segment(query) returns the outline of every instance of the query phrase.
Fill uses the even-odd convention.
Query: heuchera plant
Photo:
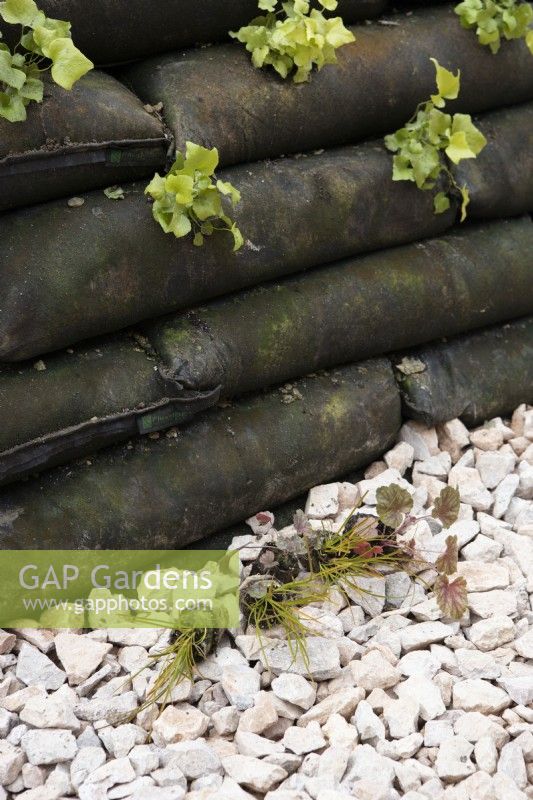
[[[447,100],[457,99],[460,91],[460,70],[456,75],[441,66],[435,59],[431,59],[436,69],[437,92],[426,102],[420,104],[414,114],[404,127],[385,137],[386,148],[395,153],[393,160],[393,181],[414,181],[418,188],[424,190],[433,190],[440,179],[447,183],[447,190],[437,192],[434,198],[435,213],[442,213],[450,208],[450,193],[458,192],[462,198],[461,221],[466,218],[466,210],[470,199],[467,187],[458,185],[449,167],[449,162],[456,164],[465,159],[475,158],[487,144],[485,137],[473,123],[470,115],[459,113],[452,115],[442,112]]]
[[[288,0],[284,2],[277,0],[259,0],[258,7],[267,13],[256,18],[236,32],[231,32],[230,35],[246,45],[246,49],[252,53],[252,62],[255,67],[272,66],[281,77],[285,78],[292,72],[294,82],[299,83],[308,81],[314,65],[319,71],[324,65],[337,63],[336,50],[343,45],[355,41],[355,37],[344,25],[341,17],[326,18],[321,10],[334,11],[338,6],[337,0],[317,0],[323,9],[311,8],[311,0]]]
[[[155,219],[161,226],[165,233],[173,233],[178,239],[194,232],[194,245],[201,246],[204,242],[204,238],[219,230],[228,231],[233,237],[235,251],[241,248],[244,240],[241,233],[235,222],[225,214],[222,203],[222,196],[228,196],[232,204],[236,205],[240,200],[240,193],[231,183],[216,179],[215,172],[219,162],[219,154],[216,148],[209,149],[187,141],[185,155],[179,152],[169,172],[163,177],[157,173],[144,191],[153,198],[152,212]]]
[[[361,577],[379,577],[391,569],[404,571],[421,582],[420,571],[433,570],[436,574],[432,587],[436,601],[446,618],[460,619],[467,609],[467,586],[464,578],[456,575],[458,552],[457,536],[448,536],[444,551],[435,561],[418,551],[411,532],[422,518],[412,515],[413,499],[408,491],[395,484],[377,489],[377,517],[353,511],[337,532],[316,530],[303,512],[296,512],[292,529],[276,536],[272,543],[260,547],[250,573],[241,585],[241,604],[245,619],[254,627],[258,636],[272,628],[280,627],[284,630],[294,657],[306,658],[306,636],[308,632],[304,610],[306,606],[325,600],[332,586],[346,593],[365,593],[358,583]],[[447,528],[457,520],[460,507],[459,493],[451,487],[445,487],[434,503],[431,516]]]
[[[55,83],[67,90],[94,66],[75,46],[71,38],[69,22],[48,18],[37,6],[34,0],[6,0],[0,3],[0,16],[6,23],[21,26],[21,37],[12,52],[6,43],[0,41],[0,116],[11,122],[20,122],[25,120],[27,115],[26,108],[30,102],[42,102],[44,90],[42,75],[49,70]]]
[[[524,38],[531,53],[533,54],[533,30],[531,26],[533,19],[533,7],[531,3],[520,0],[464,0],[455,7],[455,13],[460,17],[461,25],[467,29],[475,29],[479,43],[489,47],[494,55],[499,51],[502,39],[509,40]]]

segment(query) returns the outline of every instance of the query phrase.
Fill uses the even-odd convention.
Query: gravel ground
[[[468,582],[468,611],[459,623],[444,619],[431,593],[400,571],[364,582],[373,593],[353,596],[352,605],[335,589],[326,603],[306,609],[310,627],[308,664],[293,663],[285,640],[273,638],[262,651],[255,637],[244,630],[226,634],[216,653],[203,662],[195,682],[185,681],[174,690],[173,703],[163,711],[153,706],[139,712],[132,723],[123,724],[124,714],[141,705],[154,670],[138,671],[169,634],[156,630],[0,631],[0,799],[34,800],[131,798],[135,800],[242,800],[265,797],[269,800],[398,800],[518,800],[533,797],[533,409],[522,405],[507,422],[497,419],[470,433],[457,419],[435,430],[407,422],[395,447],[369,469],[360,486],[340,482],[311,490],[306,510],[317,526],[339,526],[360,490],[365,492],[366,510],[372,513],[376,487],[404,480],[422,513],[447,483],[459,489],[462,501],[460,517],[451,530],[440,532],[438,523],[419,522],[414,535],[429,561],[436,559],[449,533],[458,535],[460,550],[459,572]],[[275,533],[263,516],[250,520],[252,533],[234,544],[255,543]],[[431,569],[423,576],[431,583]]]

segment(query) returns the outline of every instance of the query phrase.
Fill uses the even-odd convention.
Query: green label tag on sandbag
[[[185,411],[181,409],[174,408],[170,406],[159,409],[149,412],[138,418],[138,429],[140,434],[147,434],[159,431],[171,426],[180,424],[189,419],[191,415],[191,411]]]
[[[116,149],[118,150],[111,150],[108,154],[108,159],[109,163],[116,165],[120,164],[122,160],[123,151]]]

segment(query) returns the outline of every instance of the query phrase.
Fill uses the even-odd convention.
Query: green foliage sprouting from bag
[[[38,8],[34,0],[6,0],[0,3],[0,16],[7,24],[21,25],[21,37],[12,52],[6,43],[0,42],[0,116],[11,122],[20,122],[26,119],[26,108],[31,101],[42,102],[44,87],[41,75],[49,69],[53,80],[64,89],[70,90],[76,81],[93,68],[93,64],[74,45],[70,35],[70,22],[48,18]]]
[[[386,148],[395,153],[393,161],[393,181],[414,181],[418,188],[424,190],[433,190],[439,181],[447,182],[446,191],[437,191],[434,200],[435,213],[442,213],[451,207],[450,193],[458,192],[462,198],[461,221],[465,219],[469,196],[467,187],[458,185],[448,165],[448,160],[456,164],[465,159],[476,157],[486,145],[486,139],[473,123],[470,115],[458,113],[452,116],[440,110],[445,107],[445,101],[458,98],[460,90],[460,71],[456,75],[440,66],[435,59],[431,59],[436,69],[437,94],[431,95],[430,100],[419,105],[414,115],[405,126],[385,138]]]
[[[187,141],[185,155],[178,153],[175,161],[166,176],[155,175],[145,191],[154,200],[152,208],[154,218],[161,226],[166,233],[173,233],[178,239],[194,231],[193,243],[197,246],[202,245],[205,237],[218,230],[227,230],[232,234],[234,242],[234,252],[243,245],[243,237],[235,222],[223,211],[222,196],[228,196],[233,206],[240,201],[240,192],[230,183],[215,179],[215,171],[220,160],[217,148],[209,149]]]
[[[495,54],[499,51],[502,39],[509,40],[524,38],[529,49],[533,55],[533,30],[531,26],[533,19],[533,7],[531,3],[520,0],[464,0],[455,7],[455,13],[460,17],[461,25],[467,29],[475,29],[480,44],[490,47],[491,51]]]
[[[336,63],[336,49],[355,40],[354,36],[344,25],[341,17],[325,18],[321,9],[311,8],[311,0],[288,0],[284,2],[277,0],[259,0],[258,5],[266,14],[253,19],[251,23],[230,35],[246,45],[246,49],[252,53],[252,62],[257,69],[270,64],[281,77],[285,78],[294,71],[293,80],[297,83],[308,81],[314,65],[320,70],[324,65]],[[329,11],[334,11],[338,5],[337,0],[318,0],[321,7]]]

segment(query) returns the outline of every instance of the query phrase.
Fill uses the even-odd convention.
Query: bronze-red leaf
[[[456,620],[460,619],[464,614],[467,608],[467,585],[464,577],[456,577],[451,583],[446,575],[439,575],[434,583],[433,588],[438,605],[444,615]]]

